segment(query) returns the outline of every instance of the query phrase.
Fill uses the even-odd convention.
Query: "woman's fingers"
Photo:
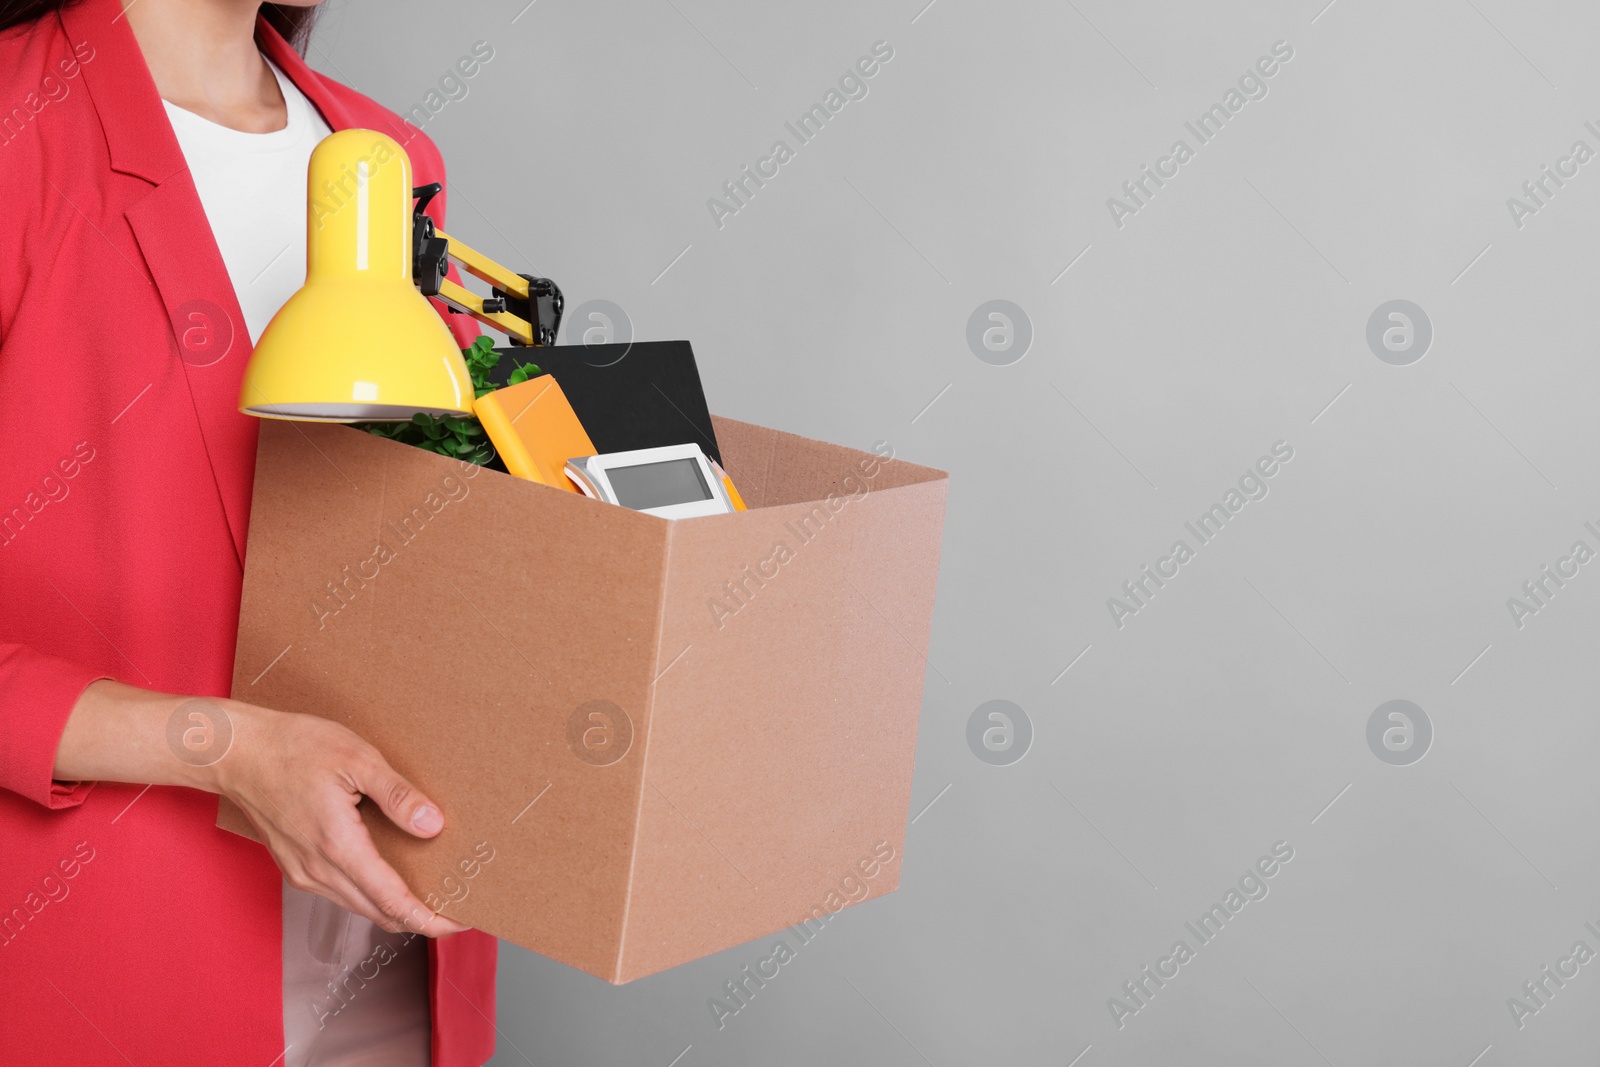
[[[357,818],[352,824],[340,820],[339,829],[328,828],[320,843],[295,830],[269,835],[269,844],[292,887],[318,894],[390,932],[418,932],[430,937],[443,936],[469,928],[437,915],[413,895],[398,874],[379,856],[363,824]]]
[[[401,877],[377,852],[364,826],[358,826],[334,840],[333,863],[338,875],[349,884],[349,889],[377,913],[379,924],[393,930],[403,929],[433,937],[461,932],[469,928],[437,914],[414,895]]]
[[[438,915],[414,894],[397,872],[379,855],[358,809],[361,796],[369,796],[392,822],[417,837],[434,837],[444,828],[440,807],[392,768],[376,749],[344,728],[320,719],[239,705],[241,744],[221,790],[241,805],[293,887],[321,895],[391,932],[412,932],[436,938],[470,928]]]
[[[394,933],[396,924],[382,913],[341,871],[339,863],[330,853],[334,848],[326,837],[320,845],[274,804],[276,819],[265,812],[252,813],[247,805],[244,810],[278,864],[288,884],[299,891],[320,895],[345,909]]]
[[[372,799],[395,825],[417,837],[433,837],[444,827],[441,810],[389,765],[374,748],[368,757],[353,769],[355,788],[361,793]]]
[[[240,756],[221,785],[257,826],[291,885],[321,895],[389,931],[439,937],[471,929],[433,912],[379,854],[357,806],[364,794],[399,828],[418,837],[435,837],[446,824],[438,805],[391,767],[378,751],[347,729],[318,718],[237,705],[245,744],[237,745]]]
[[[390,932],[391,924],[342,877],[330,866],[325,877],[316,877],[309,873],[284,874],[290,886],[302,892],[315,894],[332,902],[347,912],[361,917]],[[342,890],[340,886],[347,886],[349,890]]]

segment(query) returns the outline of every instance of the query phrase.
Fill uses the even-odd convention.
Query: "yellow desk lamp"
[[[256,346],[243,375],[239,410],[254,416],[305,421],[409,421],[415,413],[463,416],[472,414],[475,390],[453,335],[425,297],[436,296],[453,309],[510,335],[513,345],[553,344],[562,309],[562,294],[551,281],[513,273],[436,229],[424,210],[439,185],[413,190],[410,160],[397,141],[376,131],[352,129],[333,133],[314,149],[308,171],[307,276],[305,285],[274,316]],[[451,259],[494,286],[492,297],[480,297],[443,277]]]

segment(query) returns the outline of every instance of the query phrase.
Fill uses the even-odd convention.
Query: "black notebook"
[[[555,378],[595,447],[605,453],[696,442],[711,459],[722,462],[690,342],[679,340],[600,345],[569,345],[499,349],[502,358],[490,378],[502,387],[515,364],[533,362]]]

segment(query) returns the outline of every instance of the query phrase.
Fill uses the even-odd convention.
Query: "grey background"
[[[1498,0],[1149,3],[927,0],[472,2],[334,0],[311,51],[315,65],[404,112],[481,39],[496,56],[426,127],[452,168],[452,230],[493,257],[558,279],[571,305],[607,298],[627,310],[639,337],[693,339],[714,411],[861,448],[887,438],[901,456],[951,471],[951,497],[901,890],[844,912],[721,1031],[706,1002],[767,948],[757,942],[619,989],[511,946],[501,956],[499,1065],[1071,1064],[1566,1064],[1592,1061],[1600,1031],[1600,963],[1590,964],[1519,1030],[1505,1002],[1600,922],[1594,703],[1600,563],[1590,564],[1519,630],[1505,603],[1598,520],[1594,286],[1600,161],[1591,162],[1519,229],[1505,202],[1600,120],[1594,5]],[[1295,450],[1270,487],[1120,630],[1105,604],[1280,439]],[[881,39],[896,55],[832,123],[719,231],[705,203]],[[1280,839],[1296,850],[1269,888],[1119,1030],[1106,1003],[1136,976]],[[1105,201],[1159,155],[1279,39],[1295,58],[1135,216],[1113,226]],[[1010,367],[982,363],[965,343],[968,314],[989,299],[1012,300],[1032,319],[1032,350]],[[1380,762],[1365,742],[1372,710],[1397,697],[1416,702],[1433,722],[1432,751],[1408,767]],[[1435,337],[1420,362],[1392,367],[1366,347],[1367,316],[1393,298],[1425,308]],[[993,698],[1024,707],[1035,731],[1026,759],[993,767],[967,748],[967,718]]]

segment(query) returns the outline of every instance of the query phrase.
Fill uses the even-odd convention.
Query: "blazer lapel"
[[[171,350],[182,365],[218,493],[241,567],[245,553],[258,421],[238,412],[238,391],[252,345],[234,289],[165,109],[119,0],[84,0],[61,10],[59,17],[71,41],[92,44],[96,57],[80,69],[101,121],[113,170],[145,180],[152,188],[125,210],[126,220],[142,253],[173,328]],[[357,124],[347,107],[264,20],[258,20],[256,39],[260,48],[305,94],[333,130]]]
[[[94,59],[81,65],[81,76],[99,116],[113,170],[145,180],[152,187],[125,207],[125,217],[158,291],[173,330],[165,346],[181,364],[237,559],[242,565],[246,540],[257,423],[237,410],[238,390],[251,345],[240,307],[181,150],[140,49],[117,0],[83,0],[62,10],[59,16],[71,42],[88,42],[95,50]]]
[[[258,421],[237,411],[243,370],[253,348],[237,299],[188,170],[168,178],[127,210],[126,217],[161,297],[172,329],[171,356],[181,362],[219,495],[241,567],[244,561]]]

